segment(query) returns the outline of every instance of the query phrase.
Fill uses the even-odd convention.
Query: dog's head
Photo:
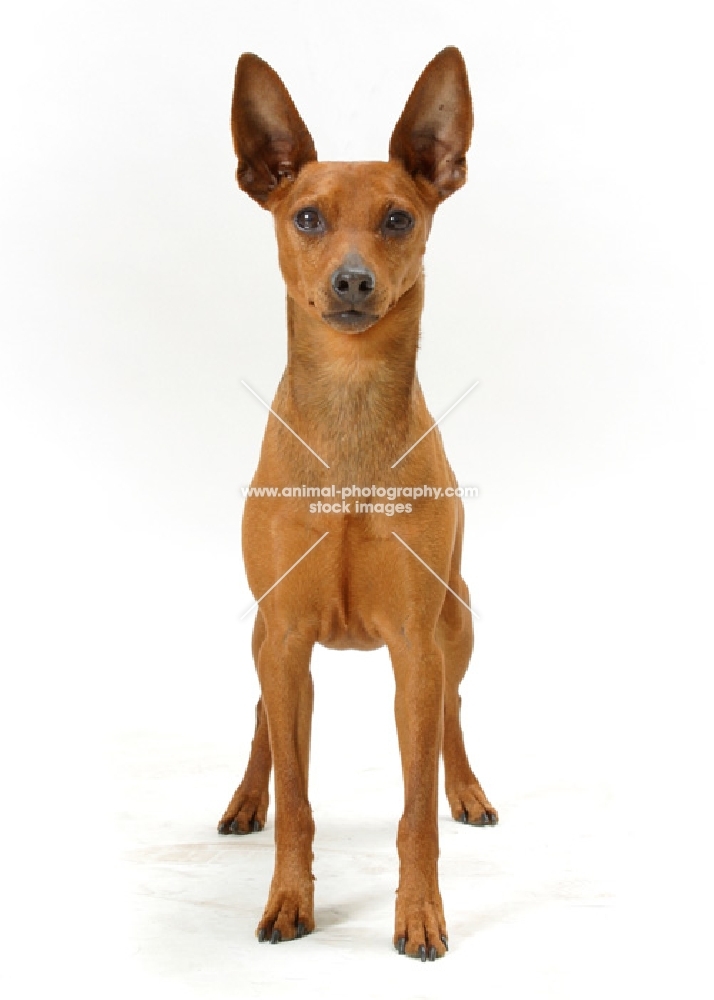
[[[242,55],[237,66],[232,108],[232,133],[238,161],[237,179],[241,188],[274,215],[281,269],[290,295],[303,309],[341,333],[361,333],[381,319],[420,277],[424,250],[434,211],[439,203],[464,184],[466,177],[465,156],[470,143],[473,115],[466,69],[460,51],[450,46],[437,55],[423,71],[412,92],[390,139],[389,162],[318,163],[313,141],[282,81],[267,63],[251,53]]]

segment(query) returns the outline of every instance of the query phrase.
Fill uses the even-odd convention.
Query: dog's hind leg
[[[447,797],[454,819],[475,826],[495,825],[498,821],[498,815],[472,770],[466,753],[460,719],[461,698],[459,694],[459,686],[466,672],[473,648],[473,627],[472,614],[448,591],[435,634],[444,655],[445,670],[443,756]],[[455,552],[449,585],[465,603],[469,603],[468,588],[459,574],[460,546],[459,551]]]
[[[262,830],[265,825],[269,801],[269,793],[268,789],[272,763],[267,717],[261,698],[256,705],[256,726],[249,759],[243,779],[233,796],[218,825],[218,831],[223,834],[233,833],[242,835]],[[256,663],[265,635],[265,627],[262,614],[259,609],[255,622],[252,645],[253,656]]]

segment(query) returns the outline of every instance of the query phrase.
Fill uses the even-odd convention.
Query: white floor
[[[220,745],[192,747],[176,740],[137,737],[123,741],[118,760],[125,783],[122,872],[128,887],[133,968],[148,980],[182,988],[188,995],[217,997],[334,996],[344,990],[366,996],[437,997],[450,987],[505,996],[570,997],[594,994],[601,965],[593,956],[612,956],[613,900],[609,831],[614,819],[612,802],[605,787],[546,782],[524,794],[498,798],[502,820],[498,829],[465,829],[441,810],[441,878],[450,936],[450,953],[432,966],[399,958],[391,947],[394,890],[396,885],[395,827],[399,812],[399,788],[392,769],[366,768],[345,775],[352,789],[351,802],[340,788],[332,805],[328,790],[314,806],[317,829],[315,856],[317,930],[310,938],[278,946],[258,945],[253,933],[264,904],[272,869],[272,822],[263,833],[244,838],[218,836],[213,825],[233,788],[236,771]]]
[[[129,732],[114,739],[111,767],[116,781],[119,876],[127,906],[127,968],[153,988],[195,997],[335,996],[344,991],[370,997],[438,997],[450,988],[500,996],[566,997],[595,995],[613,950],[615,805],[605,778],[579,773],[578,763],[554,747],[551,733],[537,747],[508,747],[496,737],[500,725],[486,720],[470,741],[477,770],[500,812],[501,824],[495,829],[467,828],[451,820],[443,794],[440,811],[441,877],[451,948],[444,961],[426,965],[398,957],[391,947],[394,895],[397,880],[396,825],[401,809],[401,780],[392,713],[393,684],[386,654],[331,654],[318,649],[313,663],[316,691],[311,790],[315,818],[316,932],[306,940],[278,945],[258,944],[254,934],[271,879],[273,851],[272,814],[265,832],[242,838],[219,836],[214,827],[242,772],[250,730],[196,738],[176,733]],[[481,689],[476,672],[465,684],[465,725],[475,727],[475,701]],[[242,703],[239,714],[243,724],[249,707]]]

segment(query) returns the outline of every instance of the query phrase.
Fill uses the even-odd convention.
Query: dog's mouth
[[[372,325],[379,319],[379,315],[363,311],[351,309],[343,311],[322,314],[322,319],[331,326],[341,332],[348,333],[361,333]]]

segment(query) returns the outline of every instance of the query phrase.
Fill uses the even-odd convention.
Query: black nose
[[[338,269],[333,274],[331,279],[332,287],[336,295],[343,301],[353,306],[359,305],[366,300],[375,288],[375,276],[358,256],[349,255]]]

